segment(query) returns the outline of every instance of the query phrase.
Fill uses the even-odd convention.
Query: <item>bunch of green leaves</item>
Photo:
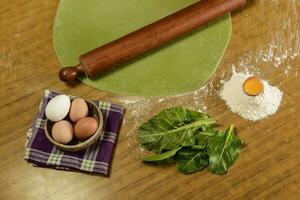
[[[235,134],[233,125],[225,131],[221,131],[214,128],[215,121],[210,116],[205,113],[191,111],[181,107],[174,107],[176,108],[167,109],[162,111],[147,122],[140,126],[138,135],[138,139],[142,146],[148,150],[154,152],[154,154],[148,157],[143,158],[144,162],[155,164],[162,164],[175,162],[177,170],[186,174],[192,173],[208,167],[211,172],[215,174],[221,175],[227,172],[229,167],[233,165],[238,156],[243,143]]]

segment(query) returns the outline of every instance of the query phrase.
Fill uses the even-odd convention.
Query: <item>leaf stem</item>
[[[190,127],[195,127],[201,125],[206,125],[215,123],[215,121],[211,119],[204,119],[206,120],[202,120],[196,121],[192,123],[179,127],[175,129],[170,130],[163,132],[156,133],[145,135],[141,135],[138,137],[150,137],[159,135],[163,135],[179,131],[185,129],[192,128]]]

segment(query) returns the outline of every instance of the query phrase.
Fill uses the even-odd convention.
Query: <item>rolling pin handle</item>
[[[60,80],[64,81],[65,82],[70,82],[74,81],[79,77],[85,74],[83,69],[81,65],[76,65],[78,66],[67,67],[60,70],[59,75]]]

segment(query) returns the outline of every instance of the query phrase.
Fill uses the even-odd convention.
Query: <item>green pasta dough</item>
[[[120,94],[143,96],[147,97],[154,96],[164,96],[178,94],[193,91],[203,86],[219,65],[221,59],[229,42],[231,33],[231,22],[230,15],[228,14],[207,25],[200,28],[154,51],[152,51],[129,62],[117,69],[92,79],[84,78],[82,80],[85,84],[98,89]],[[162,18],[198,1],[196,0],[126,0],[91,0],[87,1],[77,0],[61,0],[57,13],[54,26],[54,44],[56,52],[63,67],[70,66],[78,64],[80,55]]]

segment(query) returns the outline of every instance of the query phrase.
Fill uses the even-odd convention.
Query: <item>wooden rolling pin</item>
[[[78,77],[84,75],[90,77],[94,77],[112,69],[129,60],[141,55],[146,52],[157,48],[205,24],[216,18],[234,10],[246,4],[247,0],[202,0],[177,12],[149,25],[142,28],[103,46],[95,49],[81,56],[80,57],[80,64],[76,66],[63,68],[59,74],[61,80],[67,82],[73,81]]]

